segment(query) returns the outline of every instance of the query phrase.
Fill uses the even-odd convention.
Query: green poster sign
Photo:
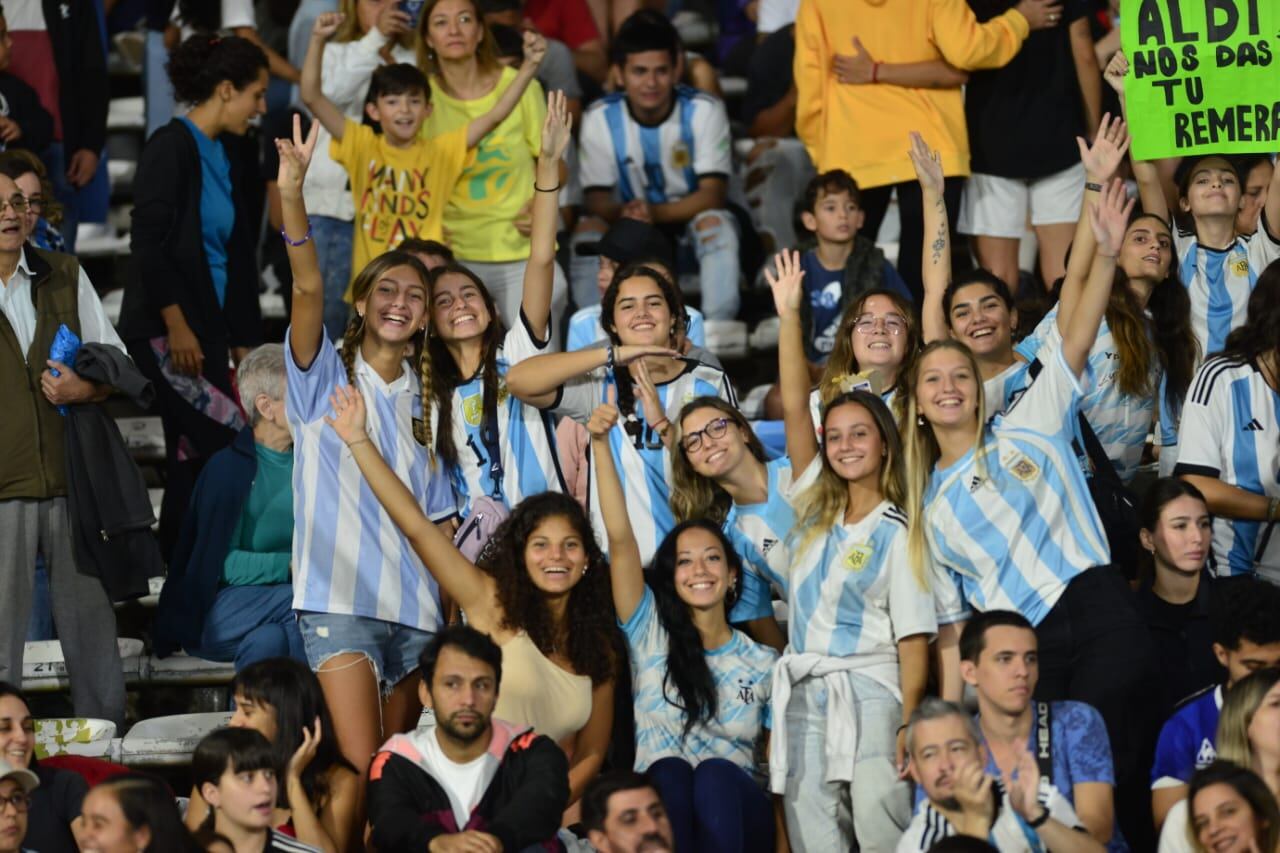
[[[1123,0],[1121,18],[1122,43],[1130,68],[1125,85],[1134,156],[1141,160],[1208,152],[1224,153],[1273,152],[1280,150],[1280,0]]]

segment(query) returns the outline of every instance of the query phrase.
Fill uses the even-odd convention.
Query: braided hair
[[[625,265],[618,269],[602,297],[600,321],[603,329],[614,346],[623,345],[614,320],[615,307],[622,285],[632,278],[648,278],[657,285],[666,302],[672,321],[669,344],[674,347],[683,337],[687,326],[688,319],[681,293],[674,282],[654,267],[639,262]],[[634,439],[643,427],[636,417],[636,402],[634,386],[628,371],[615,371],[615,382],[617,390],[617,406],[625,429]]]
[[[375,284],[391,269],[401,266],[407,266],[417,275],[429,292],[427,270],[417,258],[403,251],[391,250],[376,257],[358,274],[352,284],[352,303],[356,304],[367,299]],[[423,333],[416,333],[406,346],[406,358],[415,351],[418,355],[417,365],[424,403],[423,417],[414,420],[413,429],[414,438],[420,445],[427,446],[430,441],[430,427],[425,404],[430,383],[431,360]],[[365,334],[365,317],[357,310],[352,315],[343,333],[340,356],[348,382],[352,386],[356,386],[355,359]]]
[[[436,285],[446,275],[460,275],[475,285],[491,318],[482,335],[483,351],[480,372],[483,384],[481,417],[482,431],[498,430],[497,408],[506,396],[506,388],[497,368],[497,353],[505,337],[506,329],[500,318],[492,296],[476,274],[456,261],[450,261],[431,270],[427,276],[429,300],[434,298]],[[434,438],[436,455],[448,465],[457,464],[457,449],[454,444],[452,425],[452,394],[455,389],[472,378],[462,376],[458,365],[436,329],[425,340],[430,363],[435,365],[434,381],[424,373],[422,394],[425,401],[429,398],[436,407],[438,427]],[[487,445],[498,446],[497,434],[484,436]],[[427,423],[427,442],[431,441],[429,419],[423,418]]]

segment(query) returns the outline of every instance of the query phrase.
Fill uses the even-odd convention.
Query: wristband
[[[350,449],[361,444],[366,443],[371,443],[370,439],[367,437],[351,442],[347,444],[348,449]]]
[[[1102,184],[1093,182],[1086,182],[1085,187],[1086,191],[1101,192],[1103,188]]]
[[[1280,512],[1280,497],[1272,497],[1268,502],[1267,522],[1275,522],[1277,517],[1278,512]]]
[[[873,84],[878,83],[878,71],[881,63],[877,62],[873,62],[871,77],[871,81]]]
[[[1028,820],[1027,824],[1031,829],[1036,830],[1049,821],[1051,815],[1048,808],[1042,805],[1042,814],[1033,820]]]
[[[308,216],[308,225],[307,230],[303,237],[296,242],[290,239],[284,227],[280,228],[280,234],[286,244],[293,247],[298,247],[304,245],[312,238],[313,228],[310,218]]]
[[[663,433],[665,427],[670,427],[670,422],[667,417],[663,417],[660,421],[652,425],[653,430],[659,434]]]
[[[562,184],[558,184],[557,186],[550,188],[544,188],[537,186],[535,181],[534,187],[535,191],[540,192],[549,193],[558,192],[562,188]]]

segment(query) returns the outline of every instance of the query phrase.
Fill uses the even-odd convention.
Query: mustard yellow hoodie
[[[910,130],[919,131],[930,145],[940,151],[944,175],[968,176],[970,155],[961,89],[915,89],[881,84],[851,85],[838,83],[833,71],[834,55],[853,53],[852,39],[856,35],[877,63],[904,63],[943,59],[963,71],[1001,67],[1015,56],[1029,32],[1028,20],[1013,9],[980,25],[965,0],[802,0],[796,20],[794,74],[798,92],[796,131],[820,172],[839,167],[849,172],[861,187],[869,188],[916,179],[908,154]]]

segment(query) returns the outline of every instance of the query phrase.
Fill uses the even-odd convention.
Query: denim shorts
[[[309,666],[316,671],[328,660],[338,655],[354,653],[364,655],[373,666],[383,695],[388,694],[396,685],[417,668],[420,654],[433,637],[434,633],[394,623],[361,616],[298,611],[298,621]]]

